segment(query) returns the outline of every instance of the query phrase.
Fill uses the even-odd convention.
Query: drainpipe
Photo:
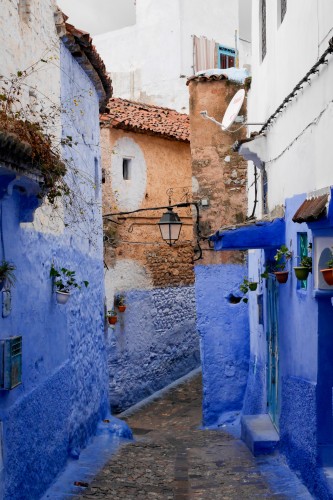
[[[235,30],[235,67],[238,68],[239,68],[239,61],[238,44],[238,32],[239,31]]]

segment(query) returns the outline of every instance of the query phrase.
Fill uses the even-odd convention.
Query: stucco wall
[[[217,424],[223,412],[241,410],[248,376],[249,342],[249,335],[247,309],[246,303],[233,304],[229,302],[229,295],[237,289],[247,270],[244,266],[229,264],[218,265],[196,266],[196,295],[198,326],[201,350],[203,382],[203,425],[210,425]]]
[[[1,339],[13,335],[23,335],[23,349],[22,384],[10,392],[2,392],[0,396],[0,417],[3,425],[4,485],[4,498],[38,498],[64,466],[69,455],[77,455],[94,432],[98,422],[108,412],[107,372],[103,310],[104,300],[101,201],[101,191],[97,197],[92,183],[86,182],[81,187],[81,193],[95,202],[86,214],[86,221],[63,228],[63,232],[57,235],[35,230],[33,225],[20,225],[18,207],[21,194],[17,190],[2,200],[2,228],[6,258],[16,265],[17,285],[12,290],[12,314],[6,318],[0,317]],[[68,51],[61,46],[61,100],[68,113],[62,115],[62,128],[64,137],[71,135],[78,146],[64,151],[65,156],[73,158],[76,166],[86,178],[95,178],[95,157],[100,166],[98,108],[98,99],[89,79]],[[52,262],[57,268],[62,266],[76,271],[78,281],[85,279],[89,281],[89,287],[73,294],[66,305],[61,306],[56,303],[49,274]],[[80,104],[77,108],[73,103],[73,98],[78,95],[78,87],[81,95]],[[94,224],[97,241],[88,230],[90,222]],[[68,183],[76,189],[70,169],[67,176]]]
[[[238,2],[229,2],[225,0],[208,0],[204,2],[197,0],[137,0],[137,22],[134,26],[96,36],[94,42],[112,75],[115,95],[121,97],[173,108],[181,112],[188,111],[188,94],[185,84],[185,77],[193,75],[193,35],[206,37],[231,48],[235,47],[235,32],[238,28]],[[248,62],[248,47],[238,46],[241,51],[240,64]]]
[[[105,261],[108,267],[105,273],[105,283],[108,308],[113,308],[115,293],[125,292],[127,308],[125,313],[118,313],[118,322],[114,329],[109,329],[108,355],[111,407],[114,412],[122,411],[189,372],[200,364],[199,341],[196,330],[196,316],[194,296],[193,240],[192,210],[183,208],[176,210],[184,223],[179,240],[175,246],[170,247],[162,240],[157,223],[165,209],[110,217],[120,223],[109,222],[105,223]],[[106,213],[169,205],[168,189],[172,187],[171,204],[191,200],[191,168],[189,144],[142,134],[101,128],[103,165],[105,181],[103,185],[103,211]],[[123,180],[122,158],[130,158],[130,180]],[[184,198],[184,188],[189,196]]]
[[[333,117],[333,93],[331,83],[333,75],[333,60],[330,56],[328,64],[320,67],[319,74],[311,77],[311,85],[305,84],[295,100],[289,103],[269,130],[267,136],[261,140],[260,156],[266,167],[268,179],[268,209],[272,210],[294,194],[308,193],[330,185],[332,181],[330,171],[332,160],[332,149],[326,146],[330,140],[330,130]],[[298,5],[292,2],[288,4],[287,12],[282,24],[278,26],[276,5],[267,4],[267,53],[264,60],[260,63],[259,50],[259,28],[258,1],[253,2],[253,72],[252,85],[248,101],[248,122],[264,122],[282,102],[295,86],[305,75],[328,47],[328,40],[332,36],[333,16],[333,6],[328,0],[316,3],[306,0],[300,10]],[[317,30],[308,29],[316,22]],[[253,131],[261,127],[249,127]],[[294,28],[297,23],[298,28],[297,33]]]
[[[129,290],[126,295],[128,306],[125,313],[118,313],[118,322],[113,330],[111,328],[108,340],[108,360],[110,379],[110,388],[111,410],[116,413],[122,411],[191,371],[200,364],[200,356],[196,323],[194,287],[169,287],[167,288],[154,288],[150,290]]]
[[[188,143],[173,141],[143,134],[139,134],[103,128],[101,132],[102,142],[102,157],[105,180],[103,187],[103,210],[105,214],[114,212],[169,205],[168,189],[173,188],[171,203],[178,203],[191,199],[191,171],[190,148]],[[114,244],[105,243],[106,264],[113,269],[117,260],[131,259],[144,268],[145,275],[151,286],[163,287],[167,286],[190,285],[194,283],[192,239],[193,237],[192,212],[190,208],[181,208],[176,210],[183,223],[179,241],[172,249],[162,241],[157,223],[165,209],[160,210],[130,214],[124,219],[119,219],[122,225],[111,223],[107,224],[111,238],[114,237]],[[122,157],[131,158],[131,180],[122,180]],[[122,287],[127,290],[127,281],[132,279],[122,274]],[[186,198],[184,188],[189,193]],[[112,297],[108,297],[108,302],[112,301]]]

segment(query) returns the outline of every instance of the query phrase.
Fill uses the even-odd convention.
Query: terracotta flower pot
[[[326,283],[331,286],[333,285],[333,268],[328,268],[326,269],[322,269],[321,271],[323,275],[323,277]]]
[[[108,316],[108,320],[109,324],[113,325],[117,323],[117,316]]]
[[[300,267],[294,267],[294,271],[297,279],[301,281],[303,281],[307,280],[310,270],[310,268],[306,267],[298,266]]]
[[[125,312],[126,308],[126,305],[119,305],[118,308],[119,312]]]
[[[281,284],[283,284],[287,282],[289,273],[288,271],[277,271],[279,272],[274,272],[274,274],[276,277],[277,281]]]
[[[62,305],[66,304],[70,296],[70,294],[71,293],[67,292],[56,291],[56,299],[58,304],[62,304]]]

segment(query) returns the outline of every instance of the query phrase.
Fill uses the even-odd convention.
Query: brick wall
[[[226,80],[198,82],[194,80],[189,82],[192,170],[194,181],[193,201],[199,201],[205,198],[209,200],[209,206],[200,208],[200,225],[203,236],[209,236],[223,226],[244,221],[247,213],[247,188],[246,184],[247,164],[239,155],[231,150],[232,144],[237,140],[245,137],[245,128],[234,134],[224,132],[215,124],[202,118],[200,111],[207,110],[208,114],[221,122],[225,111],[234,94],[239,90],[239,86]],[[207,264],[231,262],[235,263],[242,262],[243,257],[241,252],[213,252],[204,242],[203,247],[204,258],[198,264]],[[245,114],[244,109],[239,114]]]

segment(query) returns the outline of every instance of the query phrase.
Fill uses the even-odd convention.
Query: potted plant
[[[280,284],[283,284],[287,282],[288,278],[289,272],[285,270],[287,263],[290,259],[292,255],[291,251],[284,245],[281,245],[280,249],[277,250],[277,252],[274,257],[275,263],[275,267],[274,274],[277,280]]]
[[[70,296],[71,292],[75,289],[81,289],[81,285],[76,281],[75,272],[70,270],[63,267],[59,270],[55,268],[52,263],[50,271],[50,277],[54,280],[53,282],[55,289],[56,295],[56,299],[59,304],[66,304]],[[82,282],[86,288],[89,284],[88,280]]]
[[[331,258],[327,261],[326,266],[326,268],[320,270],[326,283],[331,286],[333,285],[333,253],[331,249]]]
[[[15,285],[16,278],[14,272],[16,268],[14,265],[4,259],[0,264],[0,291],[1,291],[7,283],[7,286],[11,287]]]
[[[244,298],[243,296],[242,301],[246,303],[248,302],[248,298],[246,297],[245,296],[249,291],[255,291],[257,288],[258,284],[259,283],[250,281],[246,278],[244,278],[244,279],[239,288],[240,288],[240,290],[244,295]]]
[[[298,266],[294,267],[294,271],[297,279],[301,281],[303,281],[307,280],[309,273],[312,272],[312,257],[310,256],[305,256],[301,259],[300,266]]]
[[[115,304],[119,311],[120,312],[125,312],[126,308],[125,295],[122,293],[120,293],[116,295],[115,300]]]
[[[117,323],[117,313],[114,309],[110,309],[112,310],[107,311],[107,318],[110,325],[113,325]]]

